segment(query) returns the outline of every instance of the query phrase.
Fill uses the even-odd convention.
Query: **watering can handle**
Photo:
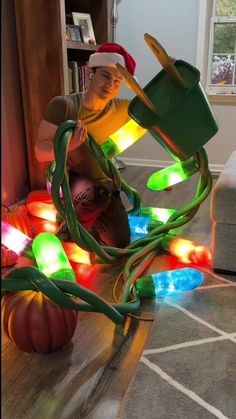
[[[127,69],[120,64],[116,62],[116,66],[127,82],[142,102],[153,112],[157,115],[159,116],[159,114],[153,103],[151,102],[149,98],[133,76],[131,75]]]
[[[146,33],[145,32],[144,37],[144,38],[150,48],[163,67],[165,71],[169,74],[169,76],[173,79],[180,85],[185,88],[187,88],[187,84],[186,83],[178,71],[174,64],[165,50],[157,40],[150,35]]]

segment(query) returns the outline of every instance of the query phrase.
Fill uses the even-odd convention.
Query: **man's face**
[[[95,71],[92,74],[92,80],[91,78],[89,89],[92,90],[95,95],[101,100],[107,101],[112,99],[118,95],[121,84],[123,79],[122,76],[117,69],[112,67],[105,66],[103,67],[97,67]]]

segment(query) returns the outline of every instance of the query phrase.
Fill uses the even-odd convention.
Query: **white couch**
[[[212,191],[210,205],[210,215],[212,222],[212,233],[211,246],[213,257],[213,268],[216,270],[222,270],[236,272],[236,150],[230,156]]]

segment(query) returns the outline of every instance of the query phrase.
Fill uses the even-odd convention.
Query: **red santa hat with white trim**
[[[93,67],[108,66],[116,67],[116,63],[120,64],[126,68],[133,77],[135,71],[136,63],[132,56],[120,45],[116,43],[104,43],[98,48],[94,54],[91,54],[88,63],[88,67]]]

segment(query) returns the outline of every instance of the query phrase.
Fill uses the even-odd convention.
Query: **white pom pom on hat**
[[[116,43],[104,43],[98,48],[94,54],[91,54],[88,62],[88,66],[92,68],[92,67],[107,66],[111,66],[115,67],[117,63],[123,65],[129,72],[133,76],[135,71],[136,63],[132,56],[120,45]]]

